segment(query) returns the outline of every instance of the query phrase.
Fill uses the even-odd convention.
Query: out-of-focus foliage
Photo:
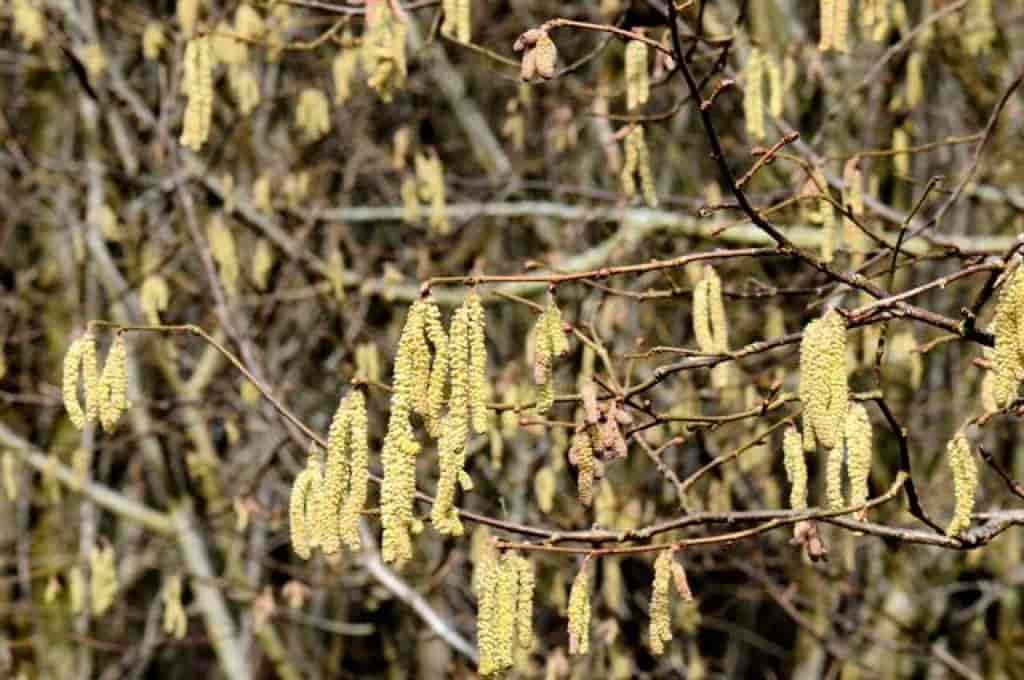
[[[996,471],[1024,480],[1017,399],[1024,345],[1019,276],[1002,277],[1024,223],[1021,72],[1024,1],[961,0],[681,2],[679,31],[704,102],[691,99],[668,38],[665,0],[507,1],[7,0],[0,7],[0,301],[0,676],[19,678],[186,678],[473,677],[480,609],[489,665],[518,677],[1015,678],[1022,666],[1021,529],[973,544],[971,529],[1022,502]],[[292,551],[289,515],[306,520],[316,495],[311,475],[300,479],[309,496],[288,501],[296,477],[318,469],[321,453],[249,378],[323,438],[343,396],[365,390],[370,474],[381,475],[388,421],[405,419],[395,457],[412,462],[419,491],[443,496],[444,536],[432,526],[430,504],[370,488],[356,537],[350,504],[344,550],[303,560]],[[480,379],[478,337],[460,339],[471,402],[440,419],[438,393],[391,393],[398,341],[423,282],[442,276],[429,287],[445,329],[467,295],[482,296],[487,363]],[[879,529],[786,519],[789,506],[844,506],[883,495],[908,469],[935,532],[908,512],[905,493],[848,517]],[[712,156],[698,106],[708,112],[743,194],[804,256],[776,246],[738,207]],[[62,407],[65,353],[93,319],[94,346],[76,345],[73,421]],[[903,300],[883,303],[831,275],[856,269],[882,289],[936,316],[908,314]],[[379,532],[396,514],[410,553],[399,570]],[[803,352],[794,333],[828,320],[842,336]],[[726,543],[698,541],[750,527],[760,511],[783,526]],[[356,489],[364,452],[353,443],[334,471]],[[625,541],[563,543],[552,532],[617,531]],[[447,504],[543,534],[481,528]],[[669,261],[716,249],[749,249],[712,263]],[[626,533],[689,514],[690,525],[643,536]],[[534,544],[498,556],[488,537]],[[402,400],[432,402],[430,417]],[[131,329],[162,322],[169,332]]]

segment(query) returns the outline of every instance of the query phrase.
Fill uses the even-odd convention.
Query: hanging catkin
[[[209,137],[212,118],[213,94],[213,79],[212,75],[213,61],[211,44],[208,35],[189,40],[184,54],[184,72],[182,84],[182,91],[188,98],[183,121],[183,129],[180,139],[180,144],[198,152]]]
[[[554,296],[549,294],[547,307],[537,319],[533,332],[534,345],[533,354],[534,363],[533,370],[534,383],[540,387],[536,409],[538,413],[546,413],[554,403],[553,364],[554,359],[567,353],[569,349],[568,341],[563,330],[561,312],[555,303]]]
[[[790,494],[790,507],[794,510],[806,510],[808,501],[807,478],[807,468],[799,432],[794,426],[790,425],[785,428],[783,439],[784,467],[791,487]]]
[[[407,18],[392,13],[389,3],[382,2],[371,5],[367,14],[366,31],[363,36],[362,53],[364,68],[369,74],[368,85],[376,92],[383,102],[389,103],[397,91],[404,87],[407,75],[406,50],[406,41],[408,34]]]
[[[469,393],[473,429],[478,435],[488,431],[490,413],[487,404],[489,392],[487,381],[486,318],[485,311],[479,295],[475,291],[466,298],[465,304],[467,308],[469,331]]]
[[[764,68],[768,83],[769,92],[768,103],[768,112],[774,118],[778,118],[782,116],[784,112],[784,106],[786,91],[783,81],[783,75],[782,68],[777,58],[771,54],[764,54]]]
[[[855,505],[862,505],[868,500],[868,487],[872,458],[872,428],[870,419],[864,406],[858,402],[850,405],[846,418],[844,438],[846,443],[847,457],[847,467],[850,486],[850,504]]]
[[[702,277],[694,287],[693,300],[693,326],[698,345],[701,351],[710,354],[723,354],[729,352],[728,323],[721,288],[721,280],[712,266],[704,265]],[[712,385],[720,390],[729,384],[729,364],[721,363],[712,368]]]
[[[105,432],[113,432],[121,415],[130,405],[127,399],[127,351],[123,333],[117,332],[107,356],[98,384],[97,392],[98,410],[99,419]]]
[[[747,133],[754,139],[759,141],[765,138],[763,87],[764,63],[761,51],[757,48],[752,48],[749,53],[743,71],[744,89],[744,96],[743,100]]]
[[[825,449],[832,450],[840,443],[848,402],[848,389],[846,373],[846,322],[835,309],[830,309],[824,316],[809,323],[805,329],[800,352],[800,398],[804,408],[804,442],[806,450],[813,450],[815,441],[820,442]]]
[[[843,447],[838,445],[828,451],[826,465],[826,495],[828,506],[832,509],[838,509],[844,507],[844,498],[842,488],[842,474],[844,455]]]
[[[1003,408],[1012,403],[1016,398],[1020,383],[1024,375],[1024,275],[1020,266],[1003,280],[996,306],[992,331],[995,336],[995,345],[992,357],[992,392],[997,408]]]
[[[90,553],[90,569],[91,579],[90,598],[93,616],[102,616],[113,603],[118,589],[118,581],[116,567],[116,560],[113,546],[108,544],[100,548],[94,547]]]
[[[302,132],[306,140],[311,142],[320,139],[330,130],[330,120],[329,105],[326,95],[320,90],[316,88],[306,88],[300,93],[295,112],[295,124]]]
[[[440,473],[435,502],[432,508],[432,523],[440,533],[457,536],[462,534],[463,526],[454,507],[454,499],[459,473],[463,470],[468,436],[469,388],[469,315],[467,305],[462,305],[455,313],[451,323],[449,341],[451,376],[451,391],[448,414],[442,423],[438,448]]]
[[[230,228],[225,222],[220,215],[214,215],[207,224],[207,237],[209,244],[210,252],[218,267],[221,282],[226,292],[230,295],[237,295],[240,270],[234,237]]]
[[[650,207],[656,207],[658,202],[648,148],[645,139],[645,133],[642,125],[634,125],[626,136],[624,142],[624,162],[619,176],[623,194],[628,199],[632,199],[636,194],[636,184],[635,177],[639,177],[641,190],[645,203]]]
[[[182,583],[180,575],[173,575],[166,579],[162,594],[163,608],[163,631],[177,640],[183,639],[187,630],[187,617],[181,600],[182,596]]]
[[[648,66],[648,48],[646,44],[638,40],[631,40],[626,44],[625,55],[625,70],[627,110],[632,111],[646,104],[649,98],[650,84]]]
[[[293,550],[297,556],[303,559],[309,559],[311,552],[309,525],[307,513],[313,482],[313,472],[308,468],[304,468],[295,478],[290,495],[290,537]]]
[[[945,532],[950,536],[957,536],[970,526],[972,512],[976,495],[978,480],[978,475],[975,461],[966,437],[962,431],[958,431],[947,447],[947,455],[952,472],[954,487],[955,505],[954,514]]]
[[[672,640],[669,593],[673,558],[671,549],[666,549],[659,552],[654,564],[654,576],[652,586],[652,593],[649,610],[650,621],[649,630],[649,641],[651,650],[654,655],[661,655],[664,651],[664,643]]]
[[[589,589],[589,581],[586,562],[583,562],[573,581],[569,599],[568,613],[569,653],[573,655],[585,655],[589,653],[589,632],[591,612]]]

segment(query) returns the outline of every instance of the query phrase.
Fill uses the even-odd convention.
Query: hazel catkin
[[[794,510],[806,510],[808,501],[807,478],[807,469],[800,434],[794,426],[790,425],[786,427],[783,437],[784,466],[790,485],[790,507]]]
[[[208,35],[192,38],[187,44],[184,59],[184,72],[181,90],[188,98],[183,121],[183,130],[179,142],[184,146],[198,152],[209,137],[212,118],[213,96],[213,78],[212,74],[213,64],[212,47]]]
[[[804,422],[805,450],[813,449],[813,442],[818,442],[829,451],[839,445],[849,399],[846,366],[846,322],[835,309],[831,309],[820,318],[809,323],[805,329],[800,351],[800,398],[804,407]]]
[[[847,413],[844,430],[847,454],[847,466],[850,488],[850,504],[855,505],[862,505],[868,500],[868,483],[870,474],[872,458],[872,428],[870,419],[866,409],[861,403],[855,403],[850,405]]]
[[[744,109],[747,133],[754,139],[759,141],[765,138],[763,85],[764,65],[763,55],[758,48],[752,48],[749,53],[743,69],[744,89],[743,105]]]
[[[114,431],[122,413],[130,407],[127,397],[127,351],[123,332],[118,332],[115,337],[107,356],[97,387],[98,416],[104,430],[109,433]]]
[[[313,472],[305,467],[295,478],[290,495],[290,536],[292,548],[296,555],[303,559],[308,559],[311,555],[310,528],[307,516],[307,508],[311,495],[313,480]]]
[[[946,534],[950,536],[958,536],[965,530],[970,527],[971,515],[975,501],[978,482],[978,475],[975,461],[966,437],[962,431],[958,431],[947,445],[947,455],[953,478],[955,503],[954,514],[946,530]]]
[[[568,615],[569,651],[570,655],[585,655],[589,653],[589,634],[591,611],[589,588],[589,580],[585,561],[574,578],[569,596]]]
[[[650,87],[648,64],[648,47],[644,42],[637,40],[629,40],[625,49],[625,70],[627,110],[632,111],[648,102]]]
[[[651,600],[649,610],[650,621],[649,632],[649,642],[652,653],[660,656],[664,651],[664,643],[670,641],[673,636],[671,629],[669,591],[671,578],[672,550],[667,549],[659,552],[654,564],[654,574]]]

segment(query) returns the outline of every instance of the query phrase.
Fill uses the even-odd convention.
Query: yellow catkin
[[[693,303],[693,326],[698,345],[702,352],[718,354],[729,352],[728,323],[721,288],[721,280],[712,266],[706,265],[702,271],[702,279],[694,286]],[[729,368],[727,364],[719,364],[712,369],[712,385],[719,389],[726,387],[729,381]]]
[[[368,479],[368,446],[365,398],[360,390],[355,390],[339,403],[329,430],[324,486],[328,527],[323,546],[325,553],[332,554],[339,549],[342,542],[352,550],[358,550],[361,544],[358,529],[358,520],[365,504]]]
[[[556,74],[556,67],[558,56],[557,47],[550,37],[546,32],[542,32],[539,36],[532,50],[535,59],[536,73],[545,79],[552,79]]]
[[[633,131],[631,130],[624,140],[623,155],[624,160],[620,172],[620,182],[622,192],[626,199],[632,199],[636,194],[635,173],[636,175],[638,165],[639,153],[633,137]]]
[[[85,604],[86,583],[80,566],[74,566],[69,569],[68,574],[69,604],[72,613],[77,614],[83,611]]]
[[[345,263],[344,254],[340,247],[333,247],[325,258],[327,268],[326,275],[331,287],[335,300],[340,303],[345,301],[347,296],[345,286],[345,274],[346,270]]]
[[[338,52],[332,63],[332,78],[334,86],[334,103],[339,106],[345,104],[350,98],[352,94],[352,85],[358,64],[359,53],[355,50],[346,48]]]
[[[78,398],[78,390],[81,367],[85,344],[85,336],[82,336],[71,343],[65,355],[63,365],[63,377],[62,390],[65,409],[71,421],[76,428],[83,429],[86,423],[86,417]]]
[[[497,645],[496,662],[499,668],[504,669],[510,668],[513,664],[513,653],[517,626],[518,582],[519,574],[517,561],[518,557],[515,553],[505,552],[500,559],[498,576],[496,609],[494,635]]]
[[[424,303],[424,327],[426,338],[433,351],[433,359],[426,353],[420,353],[423,361],[417,365],[421,367],[417,380],[426,388],[419,391],[416,411],[423,416],[428,433],[434,437],[440,436],[440,428],[441,412],[445,396],[445,385],[451,369],[453,396],[455,391],[454,387],[457,371],[464,390],[468,388],[468,310],[462,313],[459,329],[463,335],[458,339],[460,353],[458,367],[454,361],[454,341],[443,329],[440,311],[434,302],[429,300]],[[456,326],[453,319],[452,328],[453,334]],[[464,393],[460,395],[465,400]]]
[[[835,20],[835,12],[836,0],[820,0],[819,5],[820,36],[818,48],[823,51],[834,48]]]
[[[0,453],[0,480],[2,480],[2,489],[7,499],[13,501],[17,499],[20,484],[19,481],[20,476],[18,466],[18,462],[14,454],[8,451]]]
[[[228,68],[228,85],[239,112],[244,116],[249,114],[258,106],[261,96],[259,79],[253,68],[246,65],[234,65]]]
[[[515,566],[517,570],[518,582],[516,613],[516,637],[518,646],[525,650],[531,650],[534,644],[533,626],[532,622],[536,579],[532,563],[529,559],[516,555],[515,560]]]
[[[807,469],[800,434],[794,426],[788,426],[784,432],[783,441],[784,465],[790,485],[790,507],[795,510],[806,510],[808,502],[807,475]]]
[[[552,510],[557,489],[557,478],[553,469],[546,465],[539,469],[533,479],[533,484],[534,494],[539,508],[543,513],[548,513]]]
[[[96,422],[100,414],[101,395],[100,388],[101,384],[97,358],[95,336],[89,331],[83,336],[82,359],[82,370],[86,403],[85,416],[87,422]]]
[[[658,202],[648,148],[646,144],[644,129],[642,125],[636,125],[628,133],[624,141],[624,161],[620,175],[620,182],[624,196],[629,199],[636,195],[636,185],[635,176],[639,177],[641,191],[646,204],[651,207],[656,207]]]
[[[184,73],[182,83],[182,91],[188,98],[183,121],[183,129],[180,139],[180,144],[198,152],[208,139],[211,126],[213,106],[213,79],[212,75],[213,59],[209,36],[202,36],[190,40],[187,44],[184,59]]]
[[[946,530],[948,536],[957,536],[970,527],[971,515],[975,501],[978,482],[978,474],[975,461],[965,434],[958,431],[947,447],[947,454],[953,477],[955,502],[954,514]]]
[[[924,93],[924,76],[923,76],[925,53],[921,51],[915,51],[909,57],[907,61],[906,86],[906,93],[905,97],[908,108],[913,109],[917,107],[923,99]]]
[[[302,132],[307,141],[316,141],[325,135],[330,129],[330,121],[329,104],[326,96],[321,90],[314,88],[306,88],[300,93],[295,112],[295,124]]]
[[[430,221],[430,226],[436,233],[445,234],[450,233],[451,227],[447,214],[445,194],[444,169],[439,157],[434,152],[428,154],[417,154],[415,161],[419,198],[425,201],[429,201],[431,206]]]
[[[637,40],[630,40],[625,49],[625,70],[627,110],[632,111],[646,104],[649,99],[650,83],[648,65],[648,48],[646,44]]]
[[[290,536],[292,548],[296,555],[303,559],[309,559],[311,554],[310,535],[310,529],[307,514],[307,508],[311,495],[311,489],[313,481],[313,472],[305,467],[296,477],[293,483],[290,496]]]
[[[844,204],[847,210],[855,217],[860,218],[864,213],[863,175],[861,170],[859,157],[855,156],[846,162],[843,173],[844,193]],[[844,217],[843,226],[843,239],[851,255],[851,263],[858,267],[865,259],[866,239],[863,233],[851,219]]]
[[[764,54],[764,68],[768,83],[769,96],[768,97],[768,112],[774,118],[778,118],[782,116],[784,112],[785,95],[787,91],[783,82],[783,70],[777,58],[773,55],[769,54]]]
[[[13,0],[13,31],[21,40],[24,47],[30,49],[43,42],[46,36],[46,23],[44,13],[30,0]]]
[[[577,486],[579,499],[582,505],[589,507],[593,503],[595,468],[594,449],[591,435],[586,429],[574,435],[570,452],[570,459],[575,461],[577,469]]]
[[[471,0],[445,0],[442,4],[443,14],[443,20],[441,28],[442,34],[450,38],[463,42],[471,42]]]
[[[650,621],[649,632],[649,642],[652,653],[660,656],[664,651],[664,643],[672,640],[669,592],[673,559],[671,549],[660,551],[654,563],[654,574],[651,600],[649,610]]]
[[[829,507],[833,509],[843,508],[845,504],[842,486],[842,474],[844,455],[843,447],[838,445],[828,451],[826,465],[826,496]]]
[[[589,589],[589,580],[587,572],[586,563],[584,563],[573,580],[569,598],[568,612],[569,654],[574,655],[585,655],[589,653],[589,634],[591,611]]]
[[[847,465],[850,488],[850,504],[855,505],[861,505],[867,501],[869,489],[868,484],[872,460],[873,439],[871,422],[865,407],[859,403],[850,405],[846,418],[844,438],[846,442],[847,456]]]
[[[239,277],[239,263],[235,241],[232,230],[220,215],[215,215],[208,221],[206,233],[212,257],[217,263],[221,282],[226,292],[231,295],[237,294]]]
[[[489,390],[487,382],[486,315],[480,296],[475,291],[467,297],[465,304],[467,308],[469,329],[469,397],[472,414],[472,426],[475,433],[482,434],[488,431],[490,414],[487,404]]]
[[[752,48],[743,69],[744,91],[744,97],[743,102],[747,133],[752,138],[759,141],[765,138],[763,87],[764,63],[761,51],[756,48]]]
[[[100,422],[106,432],[114,432],[121,415],[130,405],[127,399],[127,351],[123,333],[118,332],[115,336],[114,340],[108,353],[98,385],[98,413]]]
[[[151,61],[159,59],[160,55],[166,44],[166,38],[162,24],[155,22],[148,22],[144,29],[142,41],[144,58]]]
[[[102,616],[113,603],[118,589],[118,583],[115,554],[112,545],[107,545],[101,548],[93,548],[90,554],[91,587],[90,592],[91,609],[94,616]]]
[[[275,261],[275,257],[274,250],[269,241],[261,238],[257,242],[255,246],[251,263],[251,277],[255,288],[260,291],[267,290],[270,274],[273,268]]]
[[[840,441],[848,403],[848,389],[846,373],[846,322],[835,309],[830,309],[824,316],[808,324],[801,344],[800,365],[800,398],[804,407],[804,423],[805,449],[813,450],[815,441],[820,442],[825,449],[830,450],[836,447]]]
[[[164,277],[154,273],[146,276],[140,290],[140,306],[147,323],[153,325],[160,325],[160,313],[166,310],[169,303],[170,290]]]
[[[368,420],[364,394],[358,390],[350,394],[351,409],[349,455],[349,485],[341,510],[339,529],[342,540],[349,549],[354,552],[360,550],[361,544],[358,523],[365,506],[368,493],[369,475],[369,451]]]
[[[379,3],[372,6],[371,12],[367,18],[367,31],[363,37],[362,53],[365,70],[370,74],[368,84],[386,104],[390,102],[397,91],[404,87],[407,75],[406,52],[405,46],[408,28],[403,17],[395,17],[387,3]]]
[[[384,473],[381,490],[382,556],[386,562],[402,565],[412,557],[411,529],[413,500],[415,495],[415,468],[420,446],[413,433],[409,417],[421,392],[425,394],[429,380],[429,368],[425,382],[420,367],[429,363],[428,348],[424,339],[425,303],[421,300],[411,305],[399,342],[394,364],[390,417],[381,455]]]
[[[456,38],[456,31],[458,8],[457,10],[458,0],[442,0],[442,12],[443,20],[440,28],[442,35],[451,38]]]
[[[340,548],[341,541],[338,517],[347,492],[350,474],[349,459],[349,441],[351,429],[351,404],[347,398],[340,401],[333,417],[328,433],[324,478],[324,502],[326,506],[323,510],[327,513],[329,518],[336,518],[327,523],[326,531],[322,537],[321,544],[324,551],[328,555],[336,553]]]
[[[482,550],[474,561],[473,582],[478,603],[477,626],[477,639],[479,651],[479,660],[478,671],[481,676],[488,676],[503,671],[501,647],[498,635],[498,594],[500,575],[500,563],[495,551],[488,541],[487,550]],[[477,539],[474,533],[474,545]]]
[[[534,381],[540,388],[536,409],[538,413],[545,413],[552,407],[554,398],[553,379],[553,363],[554,359],[567,353],[569,348],[562,326],[562,317],[553,297],[549,296],[548,305],[537,320],[532,335],[534,343],[533,352],[533,373]]]
[[[1000,409],[1012,403],[1016,398],[1021,380],[1024,376],[1024,274],[1019,266],[1002,283],[996,306],[992,331],[995,336],[995,346],[992,355],[993,370],[992,389],[995,403]]]
[[[195,30],[198,20],[202,0],[178,0],[176,10],[177,19],[182,31],[185,36],[191,36]]]
[[[266,172],[254,181],[252,189],[252,201],[255,208],[263,212],[272,212],[273,208],[271,194],[271,177]]]
[[[235,32],[244,39],[256,40],[262,37],[266,31],[266,26],[264,20],[257,10],[245,3],[240,3],[236,10],[234,24]]]
[[[459,474],[463,470],[468,434],[469,402],[469,311],[467,305],[463,305],[455,313],[451,322],[449,344],[451,375],[451,390],[448,415],[441,423],[438,450],[440,473],[435,502],[432,508],[432,521],[436,529],[443,534],[460,536],[463,531],[462,523],[454,509],[454,500]]]
[[[993,5],[992,0],[974,0],[968,4],[965,19],[966,24],[963,41],[968,53],[974,56],[988,52],[994,43],[997,36],[995,21],[993,15]]]
[[[903,127],[894,129],[892,139],[893,163],[893,171],[898,176],[905,177],[910,174],[910,157],[908,151],[909,145],[909,136],[907,132]]]
[[[187,617],[182,602],[182,581],[180,575],[173,575],[167,578],[162,592],[163,610],[163,631],[177,640],[183,639],[187,631]]]
[[[232,66],[242,65],[248,61],[248,48],[246,43],[238,39],[234,34],[235,32],[231,25],[223,21],[217,25],[211,37],[211,46],[214,63]]]

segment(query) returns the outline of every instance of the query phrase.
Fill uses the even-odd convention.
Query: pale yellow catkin
[[[514,660],[513,655],[517,625],[517,615],[519,576],[517,560],[517,555],[511,552],[506,552],[500,557],[498,577],[495,630],[495,638],[498,645],[496,657],[497,665],[503,669],[511,668]]]
[[[184,35],[190,37],[195,30],[198,20],[202,0],[178,0],[176,10],[177,19]]]
[[[965,434],[959,430],[947,446],[947,455],[952,472],[954,487],[955,505],[954,514],[946,530],[948,536],[958,536],[971,526],[971,514],[975,501],[978,482],[978,474],[976,464]]]
[[[807,468],[799,432],[791,425],[786,427],[783,437],[784,466],[790,485],[790,507],[794,510],[806,510],[808,502],[807,475]]]
[[[533,375],[535,384],[540,387],[536,410],[539,414],[547,412],[552,406],[554,401],[553,368],[554,359],[567,353],[570,348],[562,327],[562,316],[553,297],[549,295],[548,304],[537,320],[532,333],[533,341]]]
[[[345,104],[350,98],[352,94],[352,85],[358,64],[359,53],[355,49],[343,48],[336,55],[332,63],[332,78],[334,86],[334,103],[339,106]]]
[[[992,389],[995,405],[999,408],[1004,408],[1016,399],[1021,380],[1024,376],[1024,274],[1019,266],[1005,278],[1001,286],[996,306],[992,331],[995,336],[995,346],[992,355]]]
[[[923,99],[924,93],[924,76],[923,76],[925,53],[921,51],[915,51],[908,57],[906,68],[906,93],[905,97],[908,108],[913,109],[917,107]]]
[[[577,471],[577,486],[580,503],[588,507],[593,503],[594,489],[595,463],[593,441],[588,428],[577,433],[573,436],[570,457],[575,460]]]
[[[858,218],[864,214],[863,174],[860,168],[860,159],[857,155],[845,162],[843,174],[844,192],[844,203],[846,208],[854,217]],[[843,239],[851,256],[851,263],[857,267],[865,260],[866,237],[853,220],[844,217],[843,225]]]
[[[768,89],[769,93],[768,102],[768,112],[774,118],[778,118],[782,116],[784,112],[785,96],[787,91],[783,81],[783,70],[777,58],[771,54],[764,54],[764,68],[768,83]]]
[[[585,561],[574,578],[569,598],[568,615],[569,651],[570,655],[585,655],[589,653],[589,634],[591,611],[589,588],[589,578]]]
[[[187,617],[182,602],[182,581],[180,575],[172,575],[166,579],[162,593],[163,609],[162,623],[164,632],[173,638],[179,640],[183,639],[187,631]]]
[[[103,616],[113,603],[118,589],[118,580],[116,566],[116,560],[113,546],[106,545],[101,548],[93,548],[90,554],[91,587],[90,592],[91,609],[94,616]]]
[[[462,523],[454,509],[454,500],[459,473],[463,471],[468,433],[469,403],[469,308],[464,304],[455,313],[451,322],[448,349],[450,354],[451,386],[448,415],[441,423],[438,450],[440,473],[435,502],[432,508],[432,521],[436,529],[443,534],[460,536],[463,531]]]
[[[183,120],[183,128],[180,140],[182,145],[195,151],[199,151],[210,135],[213,108],[213,78],[212,74],[213,60],[209,36],[201,36],[190,40],[187,44],[184,59],[184,73],[182,83],[182,91],[188,98]]]
[[[65,409],[70,420],[76,428],[83,429],[86,423],[86,417],[78,398],[78,391],[80,372],[85,344],[85,336],[82,336],[71,343],[65,355],[63,365],[63,375],[62,392]]]
[[[654,655],[661,655],[664,651],[664,644],[672,639],[669,593],[673,558],[671,548],[659,552],[654,564],[654,576],[652,586],[652,593],[649,610],[650,621],[649,630],[649,642],[651,650]]]
[[[253,67],[245,65],[234,65],[228,68],[228,85],[239,112],[244,116],[250,114],[259,104],[261,96],[259,79]]]
[[[170,290],[163,276],[154,273],[146,276],[141,287],[139,301],[146,323],[153,325],[161,324],[160,313],[166,310],[169,303]]]
[[[902,127],[894,129],[892,140],[893,164],[893,170],[896,175],[902,177],[907,177],[910,173],[909,136],[906,130]]]
[[[974,56],[988,52],[997,38],[996,26],[993,14],[993,5],[992,0],[972,0],[968,5],[965,20],[966,25],[962,40],[969,54]]]
[[[744,90],[744,97],[743,102],[746,125],[746,129],[749,136],[758,141],[763,140],[765,136],[763,87],[764,63],[761,51],[757,48],[752,48],[749,53],[743,70]]]
[[[835,12],[836,0],[820,0],[819,5],[819,23],[820,29],[819,50],[824,51],[834,48],[835,18]]]
[[[114,431],[122,413],[130,407],[127,397],[127,350],[123,332],[118,332],[115,336],[105,362],[98,384],[98,416],[104,430],[109,433]]]
[[[355,552],[362,548],[358,523],[365,506],[368,493],[369,475],[369,450],[368,419],[364,395],[361,390],[357,390],[349,395],[351,414],[350,422],[348,463],[349,471],[349,484],[341,509],[339,524],[339,530],[342,540],[351,551]]]
[[[365,70],[369,73],[368,84],[385,103],[389,103],[397,91],[404,87],[407,75],[406,52],[406,42],[408,31],[405,18],[393,15],[387,2],[372,5],[371,13],[367,18],[367,31],[363,37],[362,55]]]
[[[248,61],[248,47],[246,43],[238,39],[234,34],[234,30],[230,24],[225,21],[221,21],[211,36],[211,46],[214,63],[230,66],[242,65]]]
[[[489,676],[504,670],[500,638],[498,632],[498,595],[500,575],[500,562],[495,550],[488,544],[489,550],[482,551],[474,561],[473,582],[478,602],[477,625],[477,639],[479,651],[478,673],[482,676]],[[474,533],[474,544],[477,537]]]
[[[260,291],[267,290],[270,274],[274,266],[275,260],[274,250],[269,241],[261,238],[257,242],[255,246],[251,263],[251,277],[255,288]]]
[[[846,418],[844,437],[846,442],[847,458],[847,467],[850,486],[850,504],[855,505],[862,505],[867,501],[869,492],[868,483],[871,471],[873,439],[871,422],[867,411],[861,403],[855,403],[850,405]]]
[[[410,417],[419,393],[427,391],[421,370],[417,370],[417,364],[429,363],[429,350],[424,339],[425,303],[420,299],[410,307],[398,346],[394,364],[389,422],[382,449],[381,457],[384,471],[381,489],[381,520],[383,529],[381,545],[382,557],[387,562],[400,565],[412,558],[412,541],[410,532],[412,523],[412,507],[415,494],[415,467],[420,445],[413,434]]]
[[[142,44],[143,46],[143,55],[145,59],[151,61],[159,59],[160,55],[166,44],[166,37],[161,23],[155,21],[147,23],[143,32]]]
[[[428,154],[417,154],[415,163],[419,194],[419,198],[425,201],[429,201],[431,206],[430,219],[430,226],[438,234],[448,234],[451,230],[451,225],[447,215],[445,192],[444,170],[442,162],[435,152]]]
[[[310,529],[307,513],[307,507],[312,494],[313,472],[305,467],[295,478],[290,495],[290,536],[292,548],[296,555],[303,559],[307,559],[311,556]]]
[[[46,23],[44,13],[30,0],[13,0],[12,6],[13,22],[13,32],[21,39],[23,46],[27,49],[31,49],[45,40],[46,34]]]
[[[237,295],[240,270],[235,241],[231,228],[220,215],[214,215],[207,224],[207,237],[209,244],[210,252],[218,267],[221,283],[228,295]]]
[[[515,566],[517,570],[518,582],[516,613],[516,637],[518,646],[522,649],[528,651],[532,649],[534,644],[533,623],[533,613],[536,579],[532,562],[527,558],[516,555],[515,560]]]
[[[320,90],[316,88],[306,88],[300,93],[295,112],[295,124],[302,132],[307,141],[317,141],[330,130],[330,118],[329,105],[326,95]]]
[[[633,129],[625,137],[623,148],[623,163],[619,174],[622,193],[626,199],[632,199],[636,194],[636,189],[635,176],[638,166],[639,152],[635,143],[633,135]]]
[[[0,479],[2,479],[2,487],[4,494],[8,500],[13,501],[17,499],[20,483],[19,484],[20,474],[18,463],[14,453],[9,451],[0,452]]]
[[[81,568],[76,565],[70,568],[67,576],[68,580],[69,602],[70,609],[73,614],[77,614],[83,611],[85,606],[86,583]]]
[[[815,440],[828,450],[834,449],[840,441],[849,398],[846,371],[846,322],[835,309],[830,309],[824,316],[808,324],[801,344],[800,363],[800,398],[804,407],[804,423],[805,449],[813,450]]]
[[[554,471],[551,467],[547,465],[538,470],[533,480],[533,485],[534,493],[539,509],[545,513],[549,513],[552,509],[554,505],[555,496],[557,489],[557,478]]]
[[[466,299],[465,304],[467,308],[469,339],[469,396],[473,431],[481,435],[489,430],[489,412],[487,404],[489,390],[487,382],[486,313],[479,294],[473,291]]]
[[[649,99],[650,83],[648,65],[648,48],[646,44],[638,40],[630,40],[625,49],[625,70],[627,110],[632,111],[646,104]]]

